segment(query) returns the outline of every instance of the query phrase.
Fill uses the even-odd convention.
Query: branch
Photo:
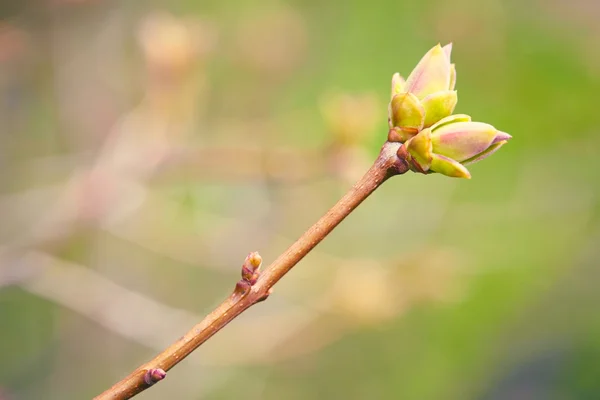
[[[182,337],[150,361],[140,366],[129,375],[95,398],[95,400],[113,400],[129,399],[157,382],[147,378],[155,371],[160,371],[161,380],[165,373],[173,367],[244,311],[253,305],[267,298],[271,292],[272,287],[321,241],[347,216],[385,181],[392,176],[405,173],[408,169],[406,161],[397,155],[401,143],[386,142],[374,164],[358,182],[322,217],[268,267],[262,273],[258,273],[260,259],[257,253],[251,253],[242,267],[242,280],[238,282],[234,291],[226,300]]]

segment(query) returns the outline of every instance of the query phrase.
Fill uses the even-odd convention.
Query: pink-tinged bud
[[[469,116],[459,114],[443,118],[431,127],[424,129],[405,143],[406,151],[408,155],[407,160],[411,168],[417,172],[435,172],[450,176],[470,179],[471,175],[464,165],[473,163],[483,159],[494,153],[512,137],[508,134],[497,130],[491,125],[479,122],[471,122]]]
[[[157,368],[153,368],[148,370],[147,370],[145,376],[144,374],[144,379],[145,383],[151,386],[152,385],[162,380],[166,377],[166,373],[163,369]]]
[[[505,132],[499,131],[497,131],[497,133],[492,143],[495,144],[501,142],[505,142],[511,139],[512,137],[511,135]]]
[[[480,153],[484,152],[492,143],[497,133],[494,127],[488,124],[477,122],[454,122],[433,130],[431,135],[433,152],[450,158],[457,161],[461,162],[475,156]]]
[[[422,106],[426,110],[425,114],[424,127],[429,127],[444,118],[451,115],[457,103],[457,91],[440,91],[425,97],[421,102]]]
[[[390,120],[391,124],[390,128],[397,127],[407,131],[416,133],[423,128],[423,125],[425,117],[425,112],[417,97],[410,93],[402,93],[394,96],[390,104]]]
[[[412,93],[418,98],[421,99],[435,92],[449,90],[451,79],[451,67],[450,58],[451,46],[447,46],[443,48],[438,44],[433,48],[422,58],[406,80],[405,91]]]
[[[467,160],[463,161],[463,165],[468,165],[479,161],[484,159],[488,157],[494,153],[501,147],[508,142],[506,141],[508,140],[504,140],[494,143],[487,149],[483,152]]]
[[[262,262],[262,258],[258,252],[250,252],[244,261],[242,268],[241,274],[243,280],[247,281],[251,281],[257,273],[260,267]]]
[[[247,256],[247,260],[252,267],[256,270],[257,269],[261,266],[262,262],[262,258],[258,252],[252,252]]]

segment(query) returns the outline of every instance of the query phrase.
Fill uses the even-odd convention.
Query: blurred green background
[[[471,167],[472,181],[408,174],[388,181],[276,287],[275,294],[237,319],[168,374],[167,379],[139,396],[145,399],[336,399],[600,399],[600,173],[597,99],[600,86],[600,3],[586,0],[478,1],[169,1],[40,0],[1,3],[0,32],[0,400],[92,398],[179,337],[231,292],[246,253],[257,250],[268,264],[339,198],[375,157],[386,136],[390,78],[395,71],[405,76],[434,44],[453,42],[460,111],[512,134],[514,139],[493,157]]]

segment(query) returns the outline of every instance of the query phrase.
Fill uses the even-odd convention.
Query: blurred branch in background
[[[198,320],[198,316],[186,311],[166,306],[146,296],[129,290],[114,283],[85,266],[73,264],[45,254],[30,252],[21,261],[23,268],[31,267],[40,271],[19,283],[24,289],[83,315],[109,330],[151,348],[161,348],[169,343],[169,338],[176,336]]]
[[[266,259],[274,258],[293,238],[353,180],[373,151],[373,134],[386,126],[381,106],[389,94],[380,79],[405,66],[430,42],[454,41],[465,72],[459,76],[463,104],[483,119],[493,118],[521,138],[493,164],[477,166],[483,179],[468,184],[406,177],[400,190],[389,186],[352,216],[354,221],[332,237],[252,315],[231,324],[145,397],[278,399],[283,398],[507,398],[520,389],[567,398],[597,398],[598,301],[592,271],[599,255],[590,250],[598,236],[598,140],[594,96],[598,89],[598,52],[590,51],[598,40],[598,9],[590,2],[474,2],[265,3],[231,5],[225,2],[136,3],[100,0],[15,1],[0,7],[0,285],[0,351],[2,362],[1,399],[89,398],[131,368],[132,360],[145,360],[200,319],[238,274],[239,261],[250,249],[259,249]],[[371,296],[354,297],[346,271],[361,280]],[[158,326],[164,337],[144,331],[164,320],[180,327]],[[391,218],[376,220],[382,209],[395,210]],[[251,349],[238,342],[240,337],[257,341]],[[552,364],[553,376],[542,375],[543,364]],[[411,231],[410,237],[398,237],[399,226]]]

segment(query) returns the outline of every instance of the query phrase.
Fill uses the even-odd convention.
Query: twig
[[[140,366],[129,375],[95,398],[95,400],[118,399],[129,399],[151,386],[146,379],[149,371],[160,369],[165,372],[169,370],[249,307],[267,298],[271,292],[272,287],[321,241],[347,216],[385,181],[392,176],[405,173],[408,169],[405,160],[397,155],[400,143],[386,142],[374,164],[360,180],[322,217],[282,254],[262,273],[258,272],[260,258],[254,253],[250,253],[242,269],[242,280],[238,282],[234,291],[226,300],[182,337],[150,361]]]

